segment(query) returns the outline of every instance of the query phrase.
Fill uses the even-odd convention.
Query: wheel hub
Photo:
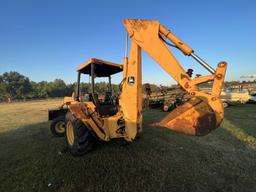
[[[67,136],[67,140],[68,144],[72,146],[74,143],[74,129],[72,124],[69,120],[67,123],[66,134]]]
[[[60,121],[56,123],[55,128],[56,132],[60,133],[64,133],[65,131],[65,123],[62,121]]]

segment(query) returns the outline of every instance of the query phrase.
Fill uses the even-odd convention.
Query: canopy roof
[[[102,60],[94,58],[91,58],[86,62],[82,64],[77,68],[77,72],[80,72],[84,74],[91,74],[91,67],[93,63],[94,65],[94,73],[95,73],[97,77],[107,77],[116,73],[118,73],[122,71],[123,70],[123,66],[119,64],[114,63]]]

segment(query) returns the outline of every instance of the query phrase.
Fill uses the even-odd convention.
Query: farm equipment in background
[[[240,104],[245,104],[250,102],[251,103],[255,103],[256,101],[255,96],[249,95],[251,94],[247,91],[246,90],[242,91],[223,90],[221,93],[221,100],[223,101],[223,105],[225,109],[226,108],[237,103]]]
[[[165,112],[171,111],[175,109],[177,107],[188,101],[191,97],[191,95],[190,95],[179,86],[173,87],[165,87],[161,85],[158,88],[155,92],[152,92],[151,87],[149,83],[144,84],[145,90],[145,96],[143,97],[144,101],[144,107],[156,108],[160,108]],[[191,78],[194,70],[189,68],[186,73]],[[202,76],[198,74],[196,74],[196,78]]]
[[[131,142],[142,133],[142,82],[141,51],[142,49],[154,59],[191,97],[188,101],[175,109],[162,120],[151,125],[162,127],[181,133],[192,135],[205,135],[209,133],[220,126],[224,116],[224,111],[220,95],[225,75],[227,64],[224,62],[220,62],[215,70],[211,67],[195,54],[193,50],[157,21],[151,20],[124,19],[124,23],[127,33],[127,45],[129,36],[131,40],[130,49],[130,57],[125,56],[123,66],[112,63],[96,59],[92,59],[78,68],[78,77],[76,93],[71,97],[65,97],[63,106],[59,109],[49,111],[49,119],[56,123],[55,119],[58,117],[65,126],[65,132],[66,141],[72,155],[81,155],[92,149],[95,139],[103,141],[109,141],[115,138],[122,138],[128,142]],[[114,101],[110,93],[106,94],[106,101],[102,102],[98,101],[98,96],[94,89],[94,78],[108,76],[110,81],[110,75],[123,71],[123,78],[120,84],[120,96],[118,100]],[[192,56],[200,64],[212,74],[192,79],[181,66],[168,47],[168,44],[178,49],[188,56]],[[82,101],[79,88],[80,82],[80,78],[82,73],[90,75],[91,79],[92,89],[88,101]],[[213,82],[212,90],[210,94],[203,93],[198,89],[198,85],[205,82]]]
[[[188,101],[191,97],[187,92],[183,90],[180,86],[176,86],[176,88],[163,87],[161,84],[157,91],[153,92],[152,93],[151,87],[149,83],[147,83],[143,86],[145,86],[145,90],[146,94],[143,98],[144,100],[144,107],[156,108],[160,108],[165,112],[171,111],[175,109],[177,107]],[[188,69],[186,73],[191,79],[194,70],[192,69]],[[196,77],[202,76],[200,75],[196,75]]]
[[[177,107],[181,105],[189,100],[191,96],[184,91],[180,88],[173,88],[168,90],[167,90],[164,92],[159,91],[151,93],[152,94],[148,95],[147,94],[143,97],[144,101],[144,107],[155,108],[160,108],[165,112],[171,111]]]

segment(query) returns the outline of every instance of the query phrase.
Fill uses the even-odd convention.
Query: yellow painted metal
[[[127,141],[131,141],[136,137],[138,128],[140,131],[142,128],[142,90],[141,57],[141,49],[137,44],[132,41],[131,44],[130,53],[130,57],[127,65],[124,69],[123,74],[125,74],[123,78],[124,78],[124,81],[122,87],[122,92],[120,96],[120,100],[119,101],[121,109],[120,110],[122,111],[125,122],[125,138]]]
[[[75,100],[75,93],[73,92],[71,97],[64,97],[63,102],[61,106],[61,108],[66,105],[67,106],[71,104],[74,104],[78,102],[76,101]]]
[[[121,113],[120,112],[113,116],[107,117],[100,117],[98,113],[96,112],[96,108],[93,102],[75,102],[68,105],[69,106],[69,110],[74,116],[82,121],[94,134],[99,140],[108,141],[112,138],[117,138],[124,137],[124,133],[122,132],[118,132],[119,129],[124,125],[116,123],[122,119],[123,119],[123,114]]]
[[[205,76],[202,76],[195,78],[188,82],[190,83],[187,85],[184,86],[190,87],[201,84],[206,82],[213,81],[215,76],[216,75],[209,75]]]
[[[150,20],[146,20],[124,19],[124,25],[132,41],[132,45],[136,44],[151,56],[163,69],[181,85],[181,87],[191,95],[192,99],[183,105],[178,107],[171,113],[158,123],[152,124],[154,125],[161,126],[179,132],[192,135],[204,135],[208,133],[219,126],[224,116],[223,106],[219,97],[222,87],[225,75],[226,67],[226,63],[222,62],[218,65],[217,69],[214,75],[210,75],[191,80],[164,42],[161,38],[167,38],[186,55],[193,53],[193,50],[163,26],[158,21]],[[213,81],[213,86],[211,94],[200,92],[197,85],[209,81]],[[133,104],[134,112],[137,107]],[[126,92],[126,88],[122,91]],[[128,65],[128,71],[130,66]]]
[[[190,78],[174,56],[167,46],[159,37],[159,31],[160,25],[159,21],[151,20],[142,20],[124,19],[124,25],[132,41],[135,43],[151,56],[168,74],[172,77],[185,89],[185,84],[189,82]]]
[[[189,55],[194,51],[187,45],[176,36],[163,26],[161,25],[159,25],[159,34],[164,37],[172,41],[185,55]]]
[[[102,118],[98,117],[97,118],[97,113],[95,110],[95,105],[92,103],[94,102],[75,102],[77,103],[70,104],[69,107],[69,111],[78,119],[79,119],[85,123],[88,128],[92,131],[97,135],[99,139],[107,141],[109,140],[109,136],[107,133],[107,132],[103,127],[104,121]]]
[[[118,123],[117,122],[122,120],[123,118],[123,114],[121,113],[120,113],[116,114],[116,115],[104,118],[104,127],[107,131],[108,129],[109,139],[118,138],[120,138],[125,137],[124,132],[125,130],[121,128],[126,125],[122,124],[118,125]]]
[[[74,129],[71,121],[68,121],[66,127],[66,131],[67,141],[70,146],[72,146],[74,143]]]

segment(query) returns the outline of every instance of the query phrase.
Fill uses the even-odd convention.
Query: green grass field
[[[158,110],[145,110],[144,115],[144,136],[128,146],[121,140],[115,140],[105,144],[98,144],[94,151],[81,157],[72,157],[66,150],[64,138],[53,138],[49,130],[49,122],[47,122],[47,109],[58,106],[61,102],[60,100],[51,100],[49,101],[39,101],[23,103],[0,104],[0,191],[8,192],[15,191],[19,192],[40,191],[44,192],[51,191],[111,191],[198,191],[239,191],[256,191],[256,105],[241,105],[228,108],[225,112],[225,119],[221,128],[204,137],[195,137],[178,134],[165,129],[147,126],[148,123],[158,120],[166,114]]]

